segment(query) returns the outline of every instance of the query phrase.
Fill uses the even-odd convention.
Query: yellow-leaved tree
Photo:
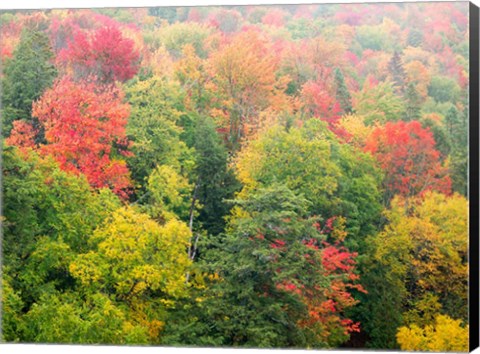
[[[80,255],[71,263],[69,268],[72,275],[82,283],[84,289],[91,293],[86,296],[100,293],[105,294],[123,310],[125,315],[124,329],[139,327],[148,335],[150,342],[159,343],[159,334],[163,326],[166,309],[174,305],[176,300],[186,295],[185,275],[191,264],[186,252],[191,234],[187,225],[174,218],[169,219],[163,226],[148,217],[148,215],[137,212],[131,207],[125,207],[113,213],[103,226],[96,230],[90,240],[93,250],[85,254]]]
[[[398,331],[397,340],[404,350],[456,350],[436,339],[434,344],[426,344],[435,339],[418,339],[425,337],[431,338],[435,332],[442,332],[439,328],[447,326],[461,330],[468,320],[468,266],[467,257],[468,251],[467,238],[468,201],[457,193],[449,196],[434,192],[428,192],[422,197],[406,199],[398,197],[393,199],[390,210],[386,214],[389,223],[376,239],[376,260],[387,270],[386,278],[400,296],[401,306],[398,310],[403,313],[403,324],[411,328],[401,327]],[[448,337],[453,339],[452,332],[448,329]],[[439,336],[444,334],[434,334]]]
[[[440,315],[436,317],[434,325],[428,325],[422,328],[414,324],[408,327],[401,327],[397,334],[397,340],[402,350],[413,351],[457,352],[468,352],[469,346],[468,347],[469,331],[468,325],[463,327],[460,320],[454,320],[448,316]]]

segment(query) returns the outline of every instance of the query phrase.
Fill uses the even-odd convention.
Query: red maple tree
[[[118,195],[126,197],[131,184],[126,163],[119,157],[130,154],[125,150],[126,135],[125,128],[129,114],[129,105],[122,102],[123,94],[119,89],[112,87],[99,89],[93,82],[74,82],[69,76],[56,81],[53,87],[45,92],[41,99],[33,104],[33,116],[37,117],[45,131],[45,139],[47,143],[38,147],[39,153],[51,155],[56,159],[62,169],[78,174],[84,174],[92,186],[96,188],[109,187]]]
[[[384,184],[388,200],[397,194],[408,197],[420,194],[430,190],[435,190],[447,194],[451,193],[451,181],[446,168],[440,162],[440,152],[435,149],[435,141],[433,135],[428,129],[424,129],[418,121],[406,122],[400,121],[398,122],[387,122],[385,126],[376,128],[366,142],[365,150],[375,156],[385,173]]]
[[[124,37],[118,27],[114,26],[97,28],[94,32],[90,33],[79,30],[68,43],[67,47],[61,50],[58,56],[58,60],[60,64],[67,68],[71,68],[76,78],[82,78],[93,76],[99,81],[103,83],[112,83],[115,81],[125,81],[133,77],[138,72],[140,55],[134,46],[133,40]]]

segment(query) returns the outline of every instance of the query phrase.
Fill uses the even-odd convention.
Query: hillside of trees
[[[9,342],[277,348],[366,348],[429,351],[468,351],[468,78],[469,69],[468,2],[446,3],[417,3],[154,8],[24,11],[0,11],[3,216],[2,313],[1,340]]]

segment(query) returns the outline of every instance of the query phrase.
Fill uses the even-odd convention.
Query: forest
[[[364,348],[418,351],[468,351],[468,140],[469,26],[467,1],[435,3],[335,4],[266,6],[117,8],[0,11],[2,158],[2,306],[1,341],[15,343],[56,343],[259,348]]]

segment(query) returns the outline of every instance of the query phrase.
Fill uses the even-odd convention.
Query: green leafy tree
[[[392,44],[390,42],[388,35],[381,26],[364,25],[356,27],[356,39],[360,45],[364,49],[369,49],[377,51],[383,50],[387,50],[391,49]]]
[[[153,218],[161,220],[169,220],[177,217],[184,221],[188,221],[192,212],[196,211],[197,204],[194,201],[192,206],[191,201],[193,189],[193,185],[189,183],[188,179],[179,173],[173,167],[166,165],[158,165],[148,178],[147,186],[148,196],[147,202],[144,207]]]
[[[328,218],[334,216],[344,216],[347,220],[347,230],[352,236],[348,245],[350,249],[358,251],[358,247],[363,247],[364,237],[374,229],[381,209],[379,202],[380,194],[378,187],[381,178],[379,172],[374,166],[373,160],[365,154],[346,144],[342,144],[323,122],[311,119],[301,128],[286,129],[280,126],[273,127],[257,140],[253,141],[239,153],[237,162],[238,178],[244,184],[243,195],[256,188],[269,185],[275,182],[282,183],[295,192],[301,193],[312,203],[310,207],[312,213]]]
[[[192,167],[193,163],[190,151],[180,137],[182,130],[178,124],[181,115],[182,105],[181,95],[177,86],[154,76],[145,80],[134,80],[126,90],[127,98],[131,105],[131,115],[127,127],[127,134],[133,142],[131,148],[133,155],[129,160],[129,168],[133,177],[140,186],[144,186],[146,179],[158,165],[167,165],[188,170]]]
[[[26,316],[44,296],[49,297],[61,293],[73,291],[75,284],[73,277],[68,272],[69,263],[77,253],[89,250],[88,239],[93,231],[107,216],[112,211],[120,207],[119,199],[109,190],[103,189],[95,192],[91,189],[86,179],[69,174],[61,170],[52,159],[41,158],[32,153],[28,155],[20,155],[14,147],[5,146],[3,152],[3,200],[4,204],[2,225],[3,229],[3,277],[6,281],[4,316],[6,328],[4,335],[5,341],[20,341],[33,340],[25,334],[25,328],[31,328]]]
[[[445,122],[448,130],[449,131],[450,143],[452,147],[451,152],[451,156],[450,165],[452,177],[452,184],[453,190],[465,196],[468,194],[468,105],[465,105],[464,111],[460,112],[453,106],[449,109],[445,118]]]
[[[40,343],[87,344],[147,344],[149,340],[148,326],[134,325],[130,322],[124,309],[116,304],[103,294],[94,294],[86,298],[82,298],[77,291],[73,292],[50,294],[43,294],[38,301],[24,317],[21,330],[23,341]]]
[[[53,160],[40,158],[33,154],[25,160],[20,156],[15,148],[6,146],[3,152],[3,171],[4,203],[3,238],[4,264],[15,279],[12,284],[16,289],[17,281],[21,283],[21,274],[25,268],[26,262],[30,262],[32,256],[39,257],[38,248],[40,240],[47,240],[59,242],[59,247],[66,247],[81,251],[87,249],[87,238],[93,230],[108,214],[111,210],[115,210],[120,204],[117,198],[110,191],[103,189],[96,193],[91,190],[86,179],[72,175],[60,170]],[[34,288],[24,294],[32,294],[38,291]]]
[[[365,125],[373,125],[377,123],[383,124],[388,121],[398,121],[404,114],[404,105],[400,97],[395,94],[392,83],[388,81],[375,85],[371,85],[367,80],[360,91],[354,95],[355,101],[353,108],[357,115],[365,117]]]
[[[442,103],[445,102],[449,102],[454,103],[458,98],[460,94],[460,88],[457,82],[452,78],[445,76],[433,76],[430,83],[428,87],[428,94],[438,102]]]
[[[16,342],[20,341],[20,327],[22,323],[21,318],[22,314],[23,302],[19,293],[10,286],[11,280],[5,267],[0,274],[2,275],[1,284],[0,300],[2,307],[2,331],[0,338],[3,341]]]
[[[155,36],[158,40],[159,44],[163,45],[174,57],[180,57],[184,46],[188,44],[192,45],[198,55],[205,57],[206,53],[204,46],[205,40],[211,34],[211,29],[207,26],[195,23],[180,23],[178,22],[171,25],[162,27],[156,31]]]
[[[424,115],[420,120],[423,129],[429,129],[433,134],[434,139],[436,148],[441,154],[441,159],[443,160],[448,157],[451,152],[452,148],[452,142],[447,131],[446,127],[439,121],[428,115]],[[452,185],[455,183],[452,181]]]
[[[186,292],[185,273],[190,262],[186,251],[190,234],[187,226],[173,218],[161,226],[144,214],[138,213],[129,208],[121,208],[112,213],[102,225],[98,227],[88,239],[88,253],[77,254],[67,243],[44,236],[37,239],[34,250],[25,262],[24,267],[15,280],[17,291],[10,285],[11,281],[5,284],[5,340],[10,341],[53,343],[102,344],[138,344],[159,343],[167,311],[176,298],[184,296]],[[4,268],[12,275],[9,265]],[[18,286],[22,281],[26,288]],[[5,279],[11,279],[9,274]]]

